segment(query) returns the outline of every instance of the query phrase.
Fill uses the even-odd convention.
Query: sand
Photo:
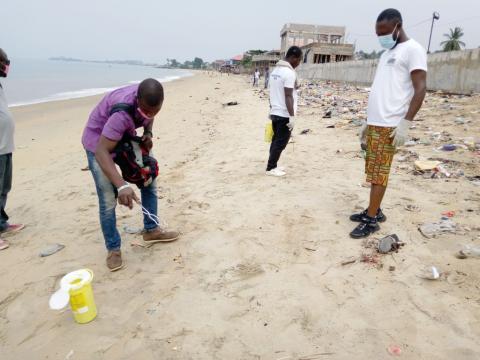
[[[111,274],[105,266],[106,253],[98,221],[96,192],[89,171],[81,171],[87,161],[79,139],[88,115],[100,96],[14,108],[17,150],[14,156],[14,187],[7,205],[13,222],[25,222],[27,228],[9,239],[12,247],[0,253],[0,359],[47,359],[387,359],[389,346],[399,346],[402,359],[480,359],[480,259],[458,260],[453,255],[461,244],[479,244],[479,187],[464,179],[428,179],[414,175],[395,164],[383,209],[389,218],[376,238],[395,232],[406,245],[397,253],[379,256],[376,263],[361,263],[362,254],[375,254],[360,241],[347,236],[354,226],[347,217],[367,204],[368,190],[360,185],[365,181],[355,127],[325,128],[335,119],[321,119],[321,109],[303,108],[298,120],[294,144],[289,145],[281,161],[290,174],[282,179],[264,176],[268,144],[263,143],[263,129],[269,102],[250,87],[249,78],[200,75],[166,84],[166,102],[154,126],[156,155],[160,163],[159,200],[161,217],[184,234],[178,242],[144,248],[130,245],[141,237],[123,232],[124,226],[141,227],[140,209],[118,209],[118,226],[122,233],[124,259],[128,268]],[[100,315],[86,326],[75,323],[69,310],[57,312],[48,309],[48,301],[64,273],[86,267],[95,271],[94,294]],[[439,220],[442,211],[456,210],[454,220],[468,230],[427,240],[416,230],[420,223]],[[430,126],[446,129],[450,123],[446,114],[434,109],[422,115]],[[424,265],[434,265],[448,274],[435,282],[416,277]],[[38,257],[42,247],[57,242],[67,246],[62,251],[45,258]],[[480,135],[479,114],[473,114],[469,134]],[[441,154],[456,156],[478,165],[478,154]],[[405,211],[407,205],[416,205],[421,212]],[[474,110],[477,98],[463,101]],[[239,101],[238,106],[222,107],[227,101]],[[306,135],[297,135],[305,127],[313,131]],[[451,128],[464,136],[463,127]]]

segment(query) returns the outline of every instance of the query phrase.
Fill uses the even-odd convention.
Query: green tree
[[[198,69],[202,68],[202,67],[204,63],[203,59],[196,57],[195,57],[193,61],[193,67],[194,69]]]
[[[170,67],[175,68],[179,67],[180,65],[180,63],[175,59],[169,59],[170,61]]]
[[[184,68],[189,69],[193,68],[193,63],[192,61],[188,61],[188,60],[184,62],[182,66]]]
[[[448,38],[439,45],[443,46],[443,50],[446,51],[454,51],[461,50],[462,47],[465,48],[465,43],[460,40],[464,35],[463,30],[463,29],[459,27],[455,27],[454,29],[450,28],[450,33],[448,34],[444,34],[444,37]]]

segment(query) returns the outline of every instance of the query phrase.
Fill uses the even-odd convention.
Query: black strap
[[[113,105],[110,111],[110,116],[117,112],[127,112],[131,117],[133,120],[135,117],[135,108],[133,104],[122,103],[118,103]]]

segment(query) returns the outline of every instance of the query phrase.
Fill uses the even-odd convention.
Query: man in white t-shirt
[[[258,69],[256,69],[254,73],[254,79],[253,86],[255,87],[259,85],[260,73]]]
[[[7,240],[2,237],[3,234],[14,233],[24,228],[24,224],[13,224],[9,222],[9,218],[6,212],[7,197],[12,187],[13,158],[12,154],[14,150],[14,134],[15,126],[13,117],[9,110],[2,83],[0,83],[0,250],[8,248],[9,244]],[[10,61],[6,53],[0,47],[0,78],[6,78],[8,74],[10,66]]]
[[[403,28],[403,21],[400,12],[394,9],[387,9],[380,14],[377,20],[376,29],[380,44],[386,50],[380,58],[369,98],[367,114],[367,122],[363,124],[360,133],[361,146],[366,149],[366,163],[365,170],[367,177],[367,182],[371,183],[370,201],[367,210],[349,217],[352,221],[361,223],[349,234],[354,238],[361,238],[366,237],[379,229],[378,222],[384,222],[387,218],[382,212],[380,206],[387,187],[391,164],[397,146],[402,146],[406,141],[411,123],[422,105],[426,94],[427,56],[424,48],[414,40],[408,38]]]
[[[293,46],[287,51],[285,59],[278,62],[270,75],[269,85],[270,99],[270,116],[272,123],[274,133],[271,145],[266,174],[273,176],[284,176],[286,173],[283,168],[277,167],[278,161],[290,138],[295,123],[294,118],[297,107],[297,78],[295,69],[301,63],[302,55],[302,51],[298,46]]]

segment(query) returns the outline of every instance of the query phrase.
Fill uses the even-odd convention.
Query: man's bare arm
[[[423,70],[416,70],[411,73],[411,78],[414,89],[414,95],[412,99],[407,113],[405,117],[406,121],[407,120],[413,121],[416,115],[420,109],[423,103],[426,93],[427,88],[426,83],[426,79],[427,73]]]

